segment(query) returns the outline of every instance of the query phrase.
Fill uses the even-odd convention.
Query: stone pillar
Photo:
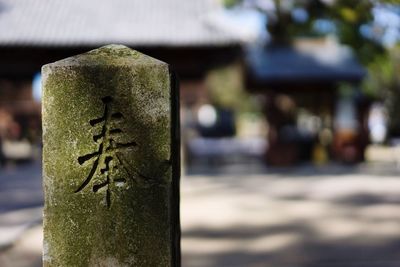
[[[44,222],[44,266],[144,266],[180,266],[179,191],[179,145],[178,90],[175,77],[167,64],[120,45],[109,45],[83,54],[43,66],[43,179],[45,195]]]

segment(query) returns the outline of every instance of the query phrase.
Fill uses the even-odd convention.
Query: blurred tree
[[[382,100],[386,108],[389,119],[389,134],[392,136],[400,136],[400,83],[400,44],[390,49],[389,49],[387,54],[382,55],[369,65],[367,78],[364,80],[363,87],[366,93],[373,97],[376,97]]]
[[[371,13],[373,6],[372,1],[364,0],[336,0],[332,6],[332,8],[328,8],[326,13],[334,22],[336,26],[336,33],[341,43],[351,46],[361,62],[367,64],[374,61],[376,56],[381,55],[384,51],[382,45],[373,40],[370,39],[363,35],[361,29],[362,26],[371,23],[373,19],[372,12]]]
[[[209,89],[210,96],[214,105],[221,107],[235,110],[241,113],[246,112],[259,113],[260,111],[259,103],[257,103],[257,98],[247,92],[243,86],[243,72],[239,64],[236,64],[211,71],[207,77],[206,82]]]
[[[236,126],[236,134],[241,136],[258,135],[256,136],[265,135],[265,127],[266,127],[262,110],[262,106],[261,99],[245,90],[243,78],[243,72],[239,63],[221,68],[215,69],[208,74],[206,81],[212,104],[219,108],[227,110],[234,111],[235,122]]]
[[[270,35],[273,43],[290,43],[292,39],[301,36],[322,36],[328,34],[335,34],[341,43],[351,46],[362,63],[367,64],[374,60],[375,56],[384,53],[383,46],[374,40],[363,35],[360,27],[372,23],[373,19],[372,11],[373,7],[379,3],[386,3],[399,2],[400,0],[315,0],[225,0],[225,4],[229,7],[242,4],[259,10],[267,15],[267,23],[266,27]]]

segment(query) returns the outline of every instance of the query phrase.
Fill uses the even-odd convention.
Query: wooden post
[[[175,76],[167,64],[120,45],[109,45],[83,54],[43,66],[43,173],[45,197],[44,220],[44,266],[144,266],[180,266],[179,187],[179,145],[178,90]]]

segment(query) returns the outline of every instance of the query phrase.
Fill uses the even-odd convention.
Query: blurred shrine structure
[[[155,0],[122,0],[117,2],[92,0],[84,1],[77,0],[65,1],[21,1],[5,0],[0,3],[0,26],[2,30],[0,37],[0,109],[5,111],[18,121],[23,128],[40,127],[40,92],[36,92],[38,99],[34,99],[35,93],[32,89],[32,78],[40,75],[40,69],[42,65],[91,50],[103,45],[113,43],[122,44],[169,63],[175,70],[180,78],[181,104],[189,107],[201,98],[208,98],[204,78],[209,69],[221,65],[228,64],[239,57],[241,53],[241,44],[246,37],[224,27],[223,6],[206,0],[196,1],[174,0],[159,1]]]
[[[264,47],[253,47],[246,50],[245,66],[246,86],[251,92],[261,94],[264,98],[264,112],[269,125],[268,138],[268,148],[266,154],[266,162],[270,165],[289,165],[305,160],[311,160],[315,163],[323,163],[330,159],[335,159],[349,164],[363,160],[365,147],[368,143],[368,135],[366,121],[368,102],[362,95],[357,87],[366,73],[362,66],[358,63],[349,48],[339,44],[332,38],[311,39],[297,39],[291,44],[279,44],[272,42]]]
[[[321,163],[329,157],[347,162],[356,162],[363,159],[363,152],[368,140],[365,120],[368,103],[359,92],[357,86],[365,74],[364,69],[356,61],[349,48],[339,45],[331,39],[299,39],[291,45],[272,43],[262,47],[251,47],[243,49],[244,45],[257,39],[257,37],[230,26],[221,3],[207,0],[190,1],[180,0],[121,0],[116,2],[92,0],[49,1],[21,1],[5,0],[0,3],[0,24],[2,31],[0,38],[0,137],[0,162],[2,157],[3,145],[8,138],[14,141],[28,140],[32,143],[40,143],[40,69],[43,65],[111,43],[122,44],[169,63],[179,75],[183,127],[190,122],[199,106],[211,102],[205,79],[211,69],[237,62],[244,56],[244,69],[247,87],[250,92],[261,94],[264,100],[264,110],[269,126],[266,162],[272,165],[287,165],[310,159]],[[350,89],[344,90],[343,82]]]

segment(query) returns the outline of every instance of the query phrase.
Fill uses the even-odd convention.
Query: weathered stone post
[[[105,266],[161,266],[180,266],[179,191],[179,132],[177,83],[175,77],[167,64],[120,45],[110,45],[83,54],[43,66],[43,171],[45,198],[44,219],[44,266]]]

